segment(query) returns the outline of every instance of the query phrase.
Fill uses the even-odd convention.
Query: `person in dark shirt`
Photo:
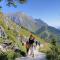
[[[30,35],[29,42],[30,46],[32,46],[34,42],[34,38],[35,39],[32,35]]]
[[[26,49],[27,55],[30,47],[28,40],[26,43]]]
[[[27,52],[28,53],[30,47],[33,47],[34,39],[35,39],[32,35],[32,33],[29,38],[29,41],[26,42],[26,46]]]
[[[35,42],[37,47],[38,44],[40,47],[40,42],[38,41]]]

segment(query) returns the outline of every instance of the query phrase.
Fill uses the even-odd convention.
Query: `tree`
[[[17,5],[17,3],[23,4],[26,3],[27,0],[6,0],[8,1],[5,0],[6,2],[4,3],[8,3],[6,5],[10,7],[11,6],[12,6],[16,7]],[[5,1],[3,0],[0,0],[0,4],[2,1]],[[1,5],[0,7],[1,9]]]
[[[51,42],[52,47],[50,47],[51,49],[51,51],[48,51],[47,54],[47,59],[50,60],[60,60],[60,54],[58,50],[58,48],[56,44],[56,40],[54,39],[52,39]]]
[[[56,40],[54,39],[52,39],[51,44],[54,46],[56,46]]]

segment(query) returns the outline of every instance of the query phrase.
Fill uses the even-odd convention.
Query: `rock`
[[[1,25],[0,27],[0,37],[3,38],[7,38],[7,36],[5,32],[3,27]]]
[[[4,44],[7,46],[11,45],[13,43],[8,40],[5,40]]]
[[[4,46],[0,45],[0,49],[1,51],[6,52],[6,49],[2,47]]]

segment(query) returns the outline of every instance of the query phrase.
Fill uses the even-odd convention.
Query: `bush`
[[[15,52],[11,50],[7,51],[7,56],[8,60],[15,60],[16,56]]]
[[[51,52],[49,50],[46,54],[48,60],[51,60]]]
[[[26,56],[24,52],[23,51],[15,52],[11,50],[7,51],[6,53],[1,51],[0,52],[0,60],[15,60],[15,58],[23,56]]]
[[[8,60],[7,55],[7,54],[1,51],[0,52],[0,60]]]
[[[60,55],[59,57],[60,54],[56,45],[56,41],[53,39],[51,42],[52,47],[50,47],[51,49],[51,51],[49,51],[46,53],[47,57],[48,60],[60,60]]]

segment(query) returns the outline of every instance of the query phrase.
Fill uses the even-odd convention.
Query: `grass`
[[[47,42],[36,35],[33,34],[33,36],[34,36],[36,40],[40,41],[41,44],[44,44],[44,47],[42,49],[40,46],[40,50],[38,50],[45,53],[50,50],[51,44],[47,43]],[[21,34],[24,36],[29,37],[30,35],[30,31],[24,30],[26,29],[21,29],[20,31],[20,35]],[[24,50],[23,48],[22,50]]]
[[[52,50],[50,49],[51,45],[50,43],[44,43],[44,46],[42,47],[40,47],[40,51],[46,53],[46,52]]]
[[[3,38],[0,38],[0,43],[1,45],[4,41]]]
[[[4,29],[8,37],[7,39],[13,42],[12,43],[12,44],[16,44],[22,51],[26,52],[26,50],[24,46],[22,46],[22,44],[18,39],[17,41],[16,34],[18,33],[15,32],[14,34],[13,30],[9,29],[8,31],[8,26],[6,26],[6,24],[2,21],[4,20],[0,20],[0,24]],[[0,39],[0,43],[3,43],[4,41],[1,37]],[[16,23],[14,26],[14,30],[16,27]],[[23,50],[23,48],[24,48],[24,49]]]
[[[14,60],[15,58],[15,52],[11,50],[10,50],[6,52],[8,60]]]
[[[8,25],[7,27],[6,24],[2,21],[4,20],[0,20],[0,24],[4,29],[8,36],[8,38],[11,42],[12,40],[12,44],[16,44],[20,49],[22,51],[26,53],[26,49],[24,45],[23,47],[22,44],[19,40],[18,41],[16,37],[18,36],[15,34],[22,35],[28,37],[29,37],[31,33],[29,33],[31,32],[23,28],[21,28],[18,26],[20,30],[17,34],[17,32],[13,32],[16,28],[17,25],[11,21],[9,22],[12,22],[13,25],[12,25],[14,28],[14,30],[8,29]],[[45,44],[45,41],[36,35],[32,34],[35,38],[36,40],[41,41],[39,42],[44,44],[44,47],[39,49],[41,50],[39,51],[45,52],[51,49],[48,47],[51,45],[47,44],[49,43]],[[3,42],[3,39],[0,39],[1,42]]]
[[[31,33],[31,32],[25,29],[21,28],[20,33],[21,34],[24,36],[29,37]],[[45,42],[45,41],[36,35],[32,34],[35,38],[37,40],[41,42],[41,43]]]

